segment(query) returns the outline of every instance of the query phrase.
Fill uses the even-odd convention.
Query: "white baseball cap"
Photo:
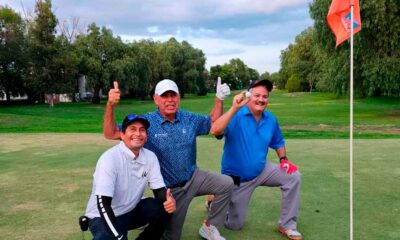
[[[166,92],[169,91],[173,91],[178,94],[179,94],[179,91],[177,86],[175,82],[169,79],[165,79],[159,82],[158,82],[155,88],[155,94],[159,95],[160,96]]]

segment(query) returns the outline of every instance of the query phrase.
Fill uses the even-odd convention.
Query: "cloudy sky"
[[[80,27],[84,29],[89,24],[93,22],[100,26],[105,26],[112,29],[113,33],[120,36],[124,41],[146,38],[164,41],[174,36],[178,41],[186,40],[196,48],[202,49],[207,59],[206,67],[223,64],[234,58],[240,58],[250,67],[258,70],[260,74],[266,71],[271,73],[280,70],[280,52],[287,47],[289,43],[293,43],[296,36],[305,29],[313,24],[308,12],[309,5],[312,0],[185,0],[121,0],[117,1],[103,0],[52,0],[53,10],[60,22],[69,21],[73,18],[79,18]],[[35,0],[0,0],[0,5],[6,5],[21,13],[24,8],[26,13],[33,12]]]

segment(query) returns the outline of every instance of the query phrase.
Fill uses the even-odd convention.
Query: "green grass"
[[[118,142],[105,140],[101,134],[63,134],[53,133],[31,134],[0,134],[0,194],[1,198],[0,211],[0,235],[2,239],[12,240],[19,239],[56,239],[79,240],[83,238],[77,223],[77,218],[84,212],[91,189],[92,176],[98,157],[108,148]],[[302,174],[301,207],[297,226],[307,240],[340,240],[349,239],[349,183],[348,140],[340,139],[289,139],[287,143],[288,155],[299,167]],[[362,139],[354,142],[354,240],[373,240],[377,239],[394,240],[400,238],[399,198],[400,172],[398,161],[398,153],[399,139]],[[260,187],[254,193],[243,231],[230,231],[223,228],[222,233],[227,239],[261,239],[284,240],[275,230],[280,208],[280,191],[276,188]],[[212,138],[203,137],[198,139],[198,164],[201,169],[219,172],[223,141],[218,141]],[[202,221],[206,216],[204,205],[204,197],[197,197],[191,204],[183,232],[183,240],[199,239],[198,230]],[[276,156],[272,151],[269,157],[276,162]],[[91,235],[86,231],[84,239],[91,239]],[[138,231],[132,231],[131,237],[135,236]]]
[[[277,117],[281,125],[285,138],[349,138],[349,104],[347,98],[338,98],[331,94],[323,93],[297,93],[289,94],[284,91],[274,91],[271,95],[269,108]],[[102,122],[105,106],[105,102],[99,105],[95,105],[85,102],[80,103],[60,103],[51,108],[47,105],[37,105],[0,107],[0,133],[27,132],[35,133],[44,132],[56,132],[69,133],[73,132],[86,133],[101,133]],[[355,100],[354,109],[354,137],[359,138],[400,138],[400,99],[388,98],[368,98]],[[120,122],[127,113],[135,113],[140,114],[155,110],[155,104],[150,100],[143,101],[135,100],[124,100],[116,107],[116,118]],[[207,114],[211,111],[214,101],[214,96],[210,94],[205,97],[189,96],[181,101],[181,109]],[[225,110],[231,105],[232,96],[225,101]]]
[[[105,104],[76,103],[72,104],[58,104],[53,108],[40,104],[24,106],[0,107],[0,213],[0,235],[2,239],[59,239],[78,240],[83,238],[77,224],[77,217],[83,213],[90,193],[94,168],[99,155],[117,142],[106,140],[100,135]],[[348,99],[324,93],[301,93],[289,94],[283,91],[273,91],[268,108],[277,116],[287,141],[288,153],[291,159],[299,165],[302,175],[301,205],[299,219],[299,229],[307,239],[349,239],[349,188],[348,139],[349,109]],[[355,99],[354,112],[355,138],[359,138],[354,144],[354,239],[361,240],[390,239],[400,239],[399,197],[400,173],[398,162],[400,138],[400,99],[386,98]],[[221,233],[229,239],[283,239],[275,230],[280,208],[280,190],[275,188],[259,188],[254,193],[244,229],[238,232],[223,229]],[[198,164],[202,169],[219,172],[222,142],[210,137],[198,138]],[[200,239],[197,232],[201,222],[206,216],[203,197],[198,197],[191,204],[184,228],[182,239]],[[119,122],[128,113],[144,113],[156,109],[152,101],[124,100],[116,108],[116,117]],[[212,108],[215,96],[198,97],[190,95],[181,102],[181,109],[207,114]],[[225,110],[229,107],[232,100],[232,96],[225,101]],[[90,233],[85,233],[85,239],[91,239]],[[131,238],[139,232],[131,231]],[[274,153],[269,156],[275,158]]]

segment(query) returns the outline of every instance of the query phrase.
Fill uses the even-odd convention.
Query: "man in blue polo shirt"
[[[171,80],[166,79],[159,82],[155,88],[154,101],[158,108],[153,112],[148,113],[143,116],[149,121],[151,126],[148,130],[148,140],[145,146],[156,154],[160,163],[161,172],[167,187],[170,188],[176,201],[176,211],[173,215],[164,235],[164,239],[180,240],[183,225],[189,205],[194,197],[203,195],[212,194],[216,196],[208,216],[199,230],[200,235],[206,239],[221,240],[225,239],[219,233],[217,227],[223,226],[233,187],[233,180],[226,175],[206,172],[198,169],[196,163],[196,136],[209,134],[212,122],[222,115],[222,105],[224,98],[230,94],[229,87],[218,79],[216,99],[214,107],[210,115],[201,115],[186,111],[178,110],[180,99],[179,90],[176,84]],[[120,91],[115,81],[114,88],[109,91],[109,97],[106,108],[103,131],[106,138],[116,140],[119,136],[119,130],[113,115],[114,106],[119,102]]]
[[[236,186],[233,192],[225,224],[226,227],[233,230],[240,230],[243,226],[251,196],[256,187],[261,186],[267,186],[280,187],[282,191],[282,206],[280,218],[278,222],[278,228],[279,232],[290,239],[299,240],[303,238],[297,230],[297,217],[299,205],[300,181],[300,175],[295,165],[288,161],[286,156],[285,143],[278,124],[277,120],[272,113],[265,111],[268,103],[270,93],[272,89],[272,83],[268,80],[256,80],[251,83],[247,95],[245,92],[235,95],[232,106],[225,114],[215,121],[210,132],[218,137],[225,136],[225,142],[222,160],[222,173],[231,176]],[[274,164],[269,161],[266,161],[269,147],[274,149],[280,159],[280,164]]]

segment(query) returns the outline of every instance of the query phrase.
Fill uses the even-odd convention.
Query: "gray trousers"
[[[288,174],[282,171],[279,164],[274,164],[268,161],[264,169],[260,175],[251,181],[241,183],[239,187],[235,185],[233,192],[225,224],[225,227],[232,230],[238,230],[243,227],[250,199],[252,194],[256,187],[263,186],[280,187],[282,194],[281,212],[278,224],[287,229],[297,229],[297,219],[299,204],[299,200],[301,176],[298,170],[292,174]]]
[[[171,189],[172,194],[176,201],[176,209],[164,233],[163,239],[174,240],[178,240],[180,239],[184,222],[190,203],[194,197],[211,194],[215,194],[215,199],[209,212],[208,217],[208,221],[213,225],[218,227],[224,225],[224,223],[234,185],[231,177],[224,175],[215,173],[211,173],[196,169],[191,179],[184,186]]]

